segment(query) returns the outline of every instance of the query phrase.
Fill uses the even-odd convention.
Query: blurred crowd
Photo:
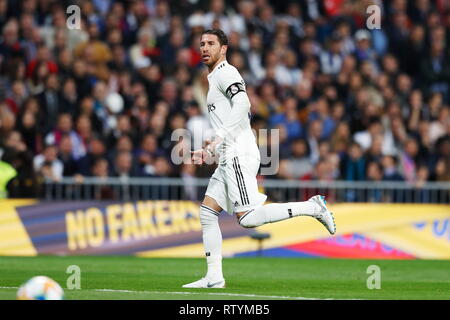
[[[16,170],[16,175],[7,185],[11,196],[35,196],[43,178],[58,180],[65,176],[77,177],[182,177],[209,176],[214,168],[172,163],[170,154],[177,142],[170,138],[175,129],[186,128],[193,132],[208,132],[210,128],[205,112],[208,83],[198,50],[201,31],[212,28],[222,28],[229,37],[228,61],[238,69],[244,78],[251,103],[253,129],[279,129],[279,141],[271,142],[270,136],[258,135],[259,147],[279,147],[280,157],[278,174],[267,178],[312,180],[383,181],[405,181],[415,185],[430,181],[450,181],[450,2],[443,0],[416,0],[368,1],[330,0],[326,1],[212,0],[82,0],[78,1],[34,0],[0,0],[0,160]],[[381,29],[366,29],[366,8],[374,3],[381,9]],[[66,7],[76,3],[81,9],[80,29],[68,29]]]

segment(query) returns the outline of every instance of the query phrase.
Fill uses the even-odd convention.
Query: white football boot
[[[319,205],[320,209],[320,211],[316,213],[314,217],[326,227],[330,234],[335,234],[336,230],[336,227],[333,214],[327,209],[326,204],[325,197],[323,196],[317,195],[312,197],[307,201],[311,201]]]
[[[224,279],[217,281],[218,280],[213,281],[208,279],[205,277],[199,280],[182,286],[184,288],[225,288],[225,281]]]

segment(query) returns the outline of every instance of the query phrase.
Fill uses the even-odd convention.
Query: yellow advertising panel
[[[199,215],[199,204],[191,201],[146,201],[124,202],[101,201],[41,202],[34,200],[2,200],[0,204],[0,255],[24,255],[51,254],[64,255],[133,254],[145,257],[200,257],[204,255]],[[450,205],[400,204],[378,204],[360,203],[355,204],[331,204],[330,208],[335,214],[337,233],[332,237],[319,222],[309,217],[298,217],[252,229],[241,228],[234,217],[224,214],[219,219],[223,237],[223,256],[249,256],[260,254],[267,256],[313,257],[395,259],[450,259]],[[250,237],[254,232],[267,233],[271,236],[262,243],[263,247],[259,250],[258,243]]]

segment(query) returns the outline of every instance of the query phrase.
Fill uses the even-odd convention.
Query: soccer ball
[[[60,285],[56,282],[50,278],[45,276],[35,276],[23,284],[19,289],[17,293],[17,300],[62,300],[64,297],[64,292]]]

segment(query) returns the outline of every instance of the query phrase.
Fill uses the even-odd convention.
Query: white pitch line
[[[187,292],[165,291],[139,291],[125,290],[103,289],[93,289],[94,291],[105,292],[112,292],[135,293],[144,293],[163,294],[167,294],[190,295],[209,295],[224,296],[247,297],[259,298],[276,299],[283,299],[304,300],[333,300],[330,298],[324,299],[314,298],[300,297],[284,296],[280,296],[248,294],[229,293],[211,292]]]
[[[267,295],[245,294],[231,293],[209,292],[187,292],[165,291],[136,291],[132,290],[112,289],[82,289],[88,291],[107,292],[130,293],[158,294],[164,294],[187,295],[208,295],[223,296],[246,297],[268,299],[284,299],[289,300],[287,299],[296,300],[333,300],[333,298],[325,298],[323,299],[319,298],[297,297],[287,296]],[[18,289],[18,287],[8,287],[0,286],[0,289]]]

